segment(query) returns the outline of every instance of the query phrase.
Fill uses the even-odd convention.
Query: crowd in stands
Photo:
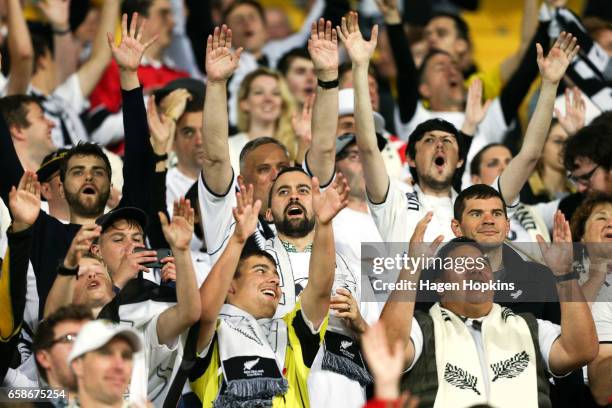
[[[0,313],[0,400],[38,406],[98,408],[145,407],[335,407],[612,407],[612,7],[604,0],[525,0],[510,3],[521,13],[519,48],[498,50],[506,59],[484,64],[475,51],[481,27],[467,23],[465,16],[484,12],[486,0],[291,0],[1,0],[0,5]],[[32,396],[23,390],[53,391]]]

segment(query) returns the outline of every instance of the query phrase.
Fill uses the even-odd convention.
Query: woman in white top
[[[238,94],[238,128],[241,132],[229,138],[231,164],[235,171],[239,173],[239,154],[246,143],[259,137],[268,136],[277,139],[287,147],[291,159],[296,160],[298,145],[292,128],[291,121],[295,108],[295,102],[284,80],[278,72],[265,68],[259,68],[246,76],[241,84]]]

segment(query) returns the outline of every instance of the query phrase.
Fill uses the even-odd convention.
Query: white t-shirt
[[[612,302],[608,301],[609,302],[594,302],[591,309],[598,337],[599,342],[612,343]]]
[[[175,200],[185,196],[189,189],[198,179],[193,179],[183,174],[176,166],[167,171],[166,178],[166,201],[168,214],[172,217],[173,211],[173,205]]]
[[[509,127],[505,120],[499,98],[495,98],[485,117],[479,126],[474,136],[469,150],[467,156],[467,160],[464,173],[462,177],[462,185],[466,186],[470,184],[470,163],[474,156],[486,145],[492,143],[501,143]],[[438,118],[443,119],[453,124],[457,129],[461,129],[465,119],[465,112],[436,112],[426,109],[423,105],[420,100],[413,116],[408,123],[402,123],[399,114],[399,109],[395,109],[394,117],[398,136],[407,142],[410,135],[419,124],[430,119]]]

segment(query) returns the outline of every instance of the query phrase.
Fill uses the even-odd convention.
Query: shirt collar
[[[281,240],[281,242],[283,246],[288,253],[300,253],[295,245],[292,244],[292,243]],[[312,243],[311,243],[306,246],[306,247],[303,252],[308,253],[312,252]]]

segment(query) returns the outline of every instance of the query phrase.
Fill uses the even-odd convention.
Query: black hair
[[[38,105],[42,109],[39,98],[31,95],[19,94],[4,97],[0,99],[0,112],[6,122],[8,127],[12,126],[16,126],[20,128],[28,128],[31,124],[26,117],[29,112],[28,105],[33,103]]]
[[[505,201],[501,193],[489,185],[483,184],[475,184],[461,191],[456,197],[453,210],[454,214],[454,219],[460,222],[466,206],[466,201],[470,199],[486,199],[496,197],[501,201],[504,213],[507,219],[507,214]]]
[[[310,55],[307,49],[302,47],[296,47],[283,54],[277,64],[277,69],[285,78],[293,61],[298,58],[306,59],[310,61],[311,59]]]
[[[263,22],[264,26],[266,25],[265,13],[263,8],[261,4],[257,1],[253,0],[236,0],[227,7],[223,12],[222,21],[227,24],[227,19],[230,14],[240,5],[249,5],[255,8],[260,16]]]
[[[90,309],[81,305],[70,304],[66,306],[61,307],[51,314],[45,319],[41,321],[34,336],[32,344],[32,349],[34,353],[49,348],[52,344],[55,335],[54,330],[58,324],[68,321],[76,321],[93,320],[94,317]],[[46,371],[35,356],[36,366],[41,377],[46,381],[48,380]]]
[[[127,14],[128,22],[128,27],[130,26],[133,13],[137,12],[140,16],[144,17],[148,17],[150,8],[155,0],[124,0],[121,5],[121,14]]]
[[[437,118],[433,119],[430,119],[419,124],[409,136],[406,148],[406,156],[413,160],[416,158],[416,143],[423,138],[426,133],[433,131],[443,131],[452,134],[456,139],[458,146],[458,156],[460,161],[465,158],[467,154],[465,141],[462,133],[451,123],[442,119]],[[410,166],[409,169],[413,180],[418,183],[418,175],[415,167]]]
[[[60,164],[60,179],[63,183],[65,180],[69,160],[74,156],[92,156],[97,157],[103,160],[105,164],[109,180],[112,178],[112,170],[110,162],[108,158],[100,146],[94,143],[88,142],[79,142],[78,144],[69,149]]]
[[[289,159],[289,153],[285,145],[276,139],[271,137],[265,136],[264,137],[260,137],[247,142],[240,152],[239,159],[240,168],[242,169],[245,160],[247,155],[259,147],[263,145],[269,144],[273,144],[277,146],[283,150]]]
[[[576,159],[582,157],[587,158],[607,170],[612,169],[612,143],[609,141],[612,136],[612,126],[602,122],[584,127],[578,131],[575,135],[568,138],[565,145],[564,154],[564,166],[568,171],[572,171],[577,168]]]
[[[272,255],[266,251],[256,248],[245,248],[242,252],[240,256],[239,261],[234,275],[234,279],[240,276],[240,271],[244,262],[248,259],[252,257],[262,257],[268,260],[277,268],[276,261]]]
[[[502,143],[490,143],[479,150],[472,160],[470,164],[470,174],[480,176],[480,166],[482,161],[482,157],[487,150],[494,147],[508,147]]]
[[[459,15],[451,13],[445,12],[436,12],[429,19],[427,25],[434,19],[439,18],[449,18],[454,21],[455,28],[457,32],[457,37],[462,39],[468,42],[468,44],[471,44],[470,36],[469,27],[466,21]]]
[[[54,53],[53,42],[49,35],[45,35],[45,33],[41,31],[36,31],[31,33],[31,37],[33,50],[33,58],[32,75],[36,74],[38,70],[38,62],[39,58],[43,57],[48,51],[53,59]]]
[[[281,169],[281,170],[277,175],[276,179],[275,179],[270,188],[268,199],[268,207],[271,207],[271,204],[273,192],[276,181],[277,180],[283,175],[287,173],[296,172],[297,172],[301,173],[305,175],[309,178],[311,178],[311,176],[301,167],[295,166],[292,166]]]

